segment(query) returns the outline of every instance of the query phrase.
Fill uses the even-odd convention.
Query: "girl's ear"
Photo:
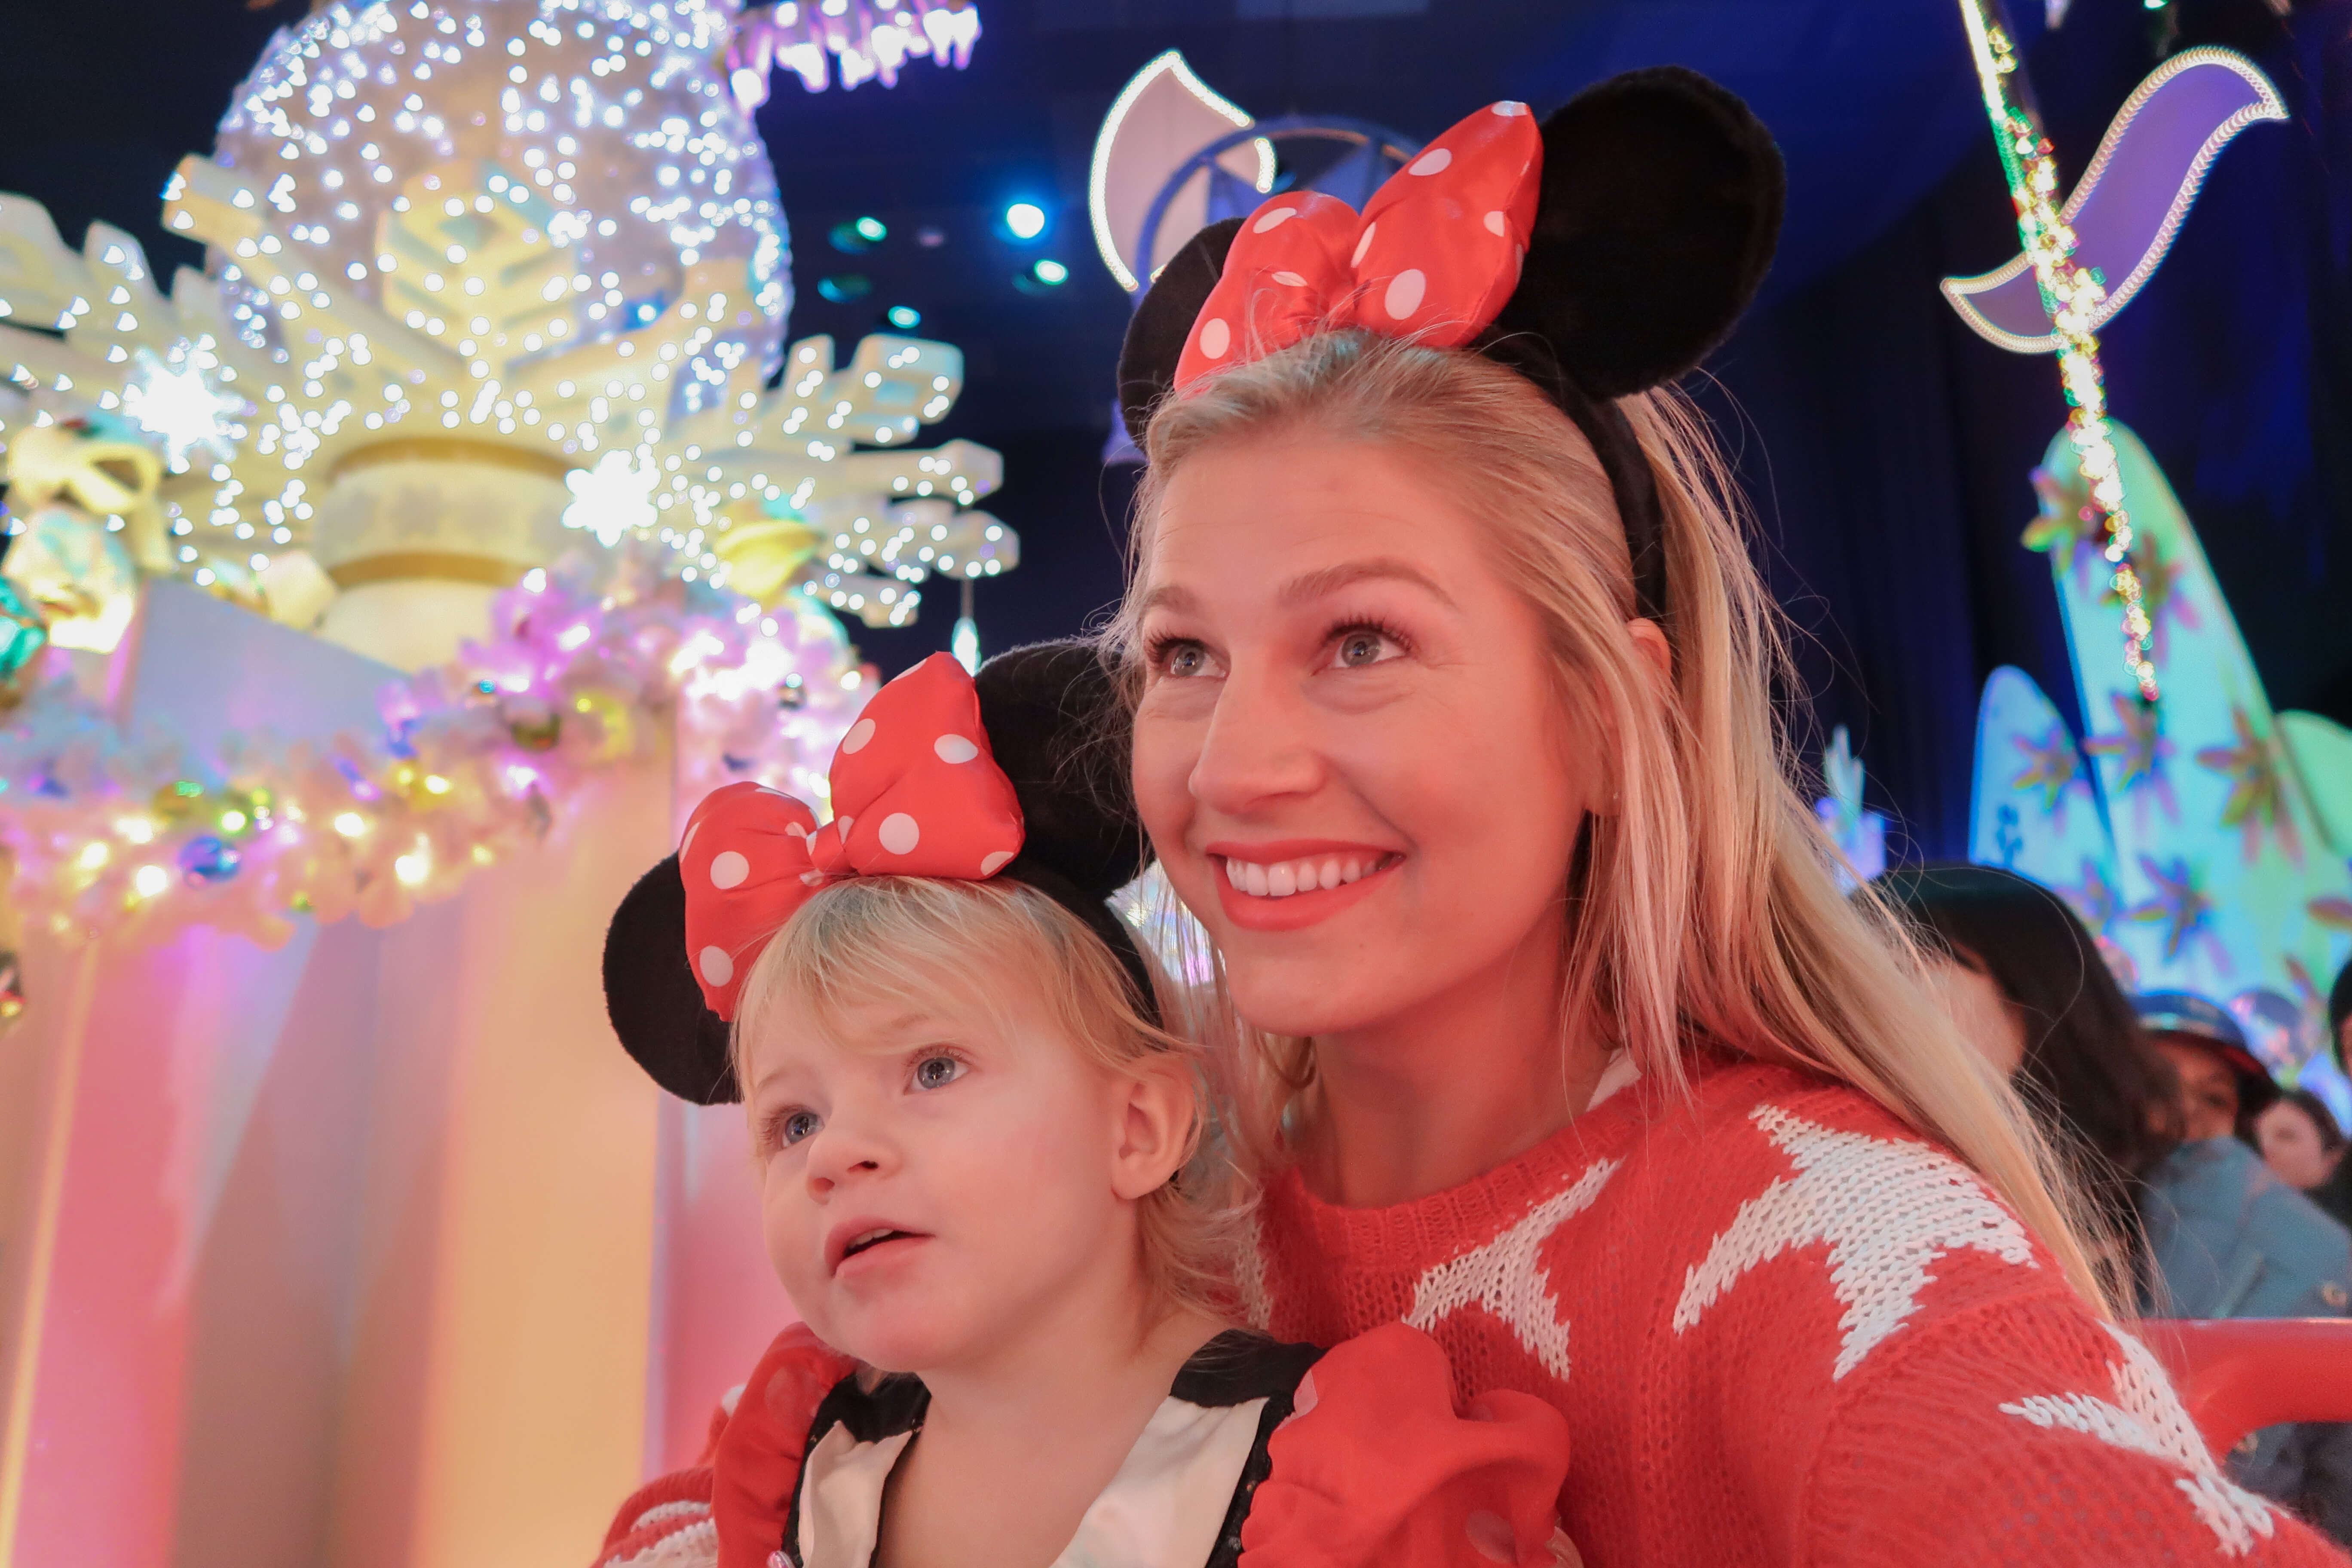
[[[1119,1133],[1114,1152],[1113,1187],[1119,1199],[1137,1202],[1170,1182],[1192,1156],[1201,1125],[1199,1094],[1192,1074],[1179,1063],[1140,1063],[1121,1084]]]

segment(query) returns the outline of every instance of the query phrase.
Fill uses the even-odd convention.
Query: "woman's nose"
[[[1241,816],[1266,800],[1311,793],[1323,775],[1309,716],[1294,686],[1270,669],[1239,661],[1223,681],[1204,731],[1188,783],[1194,799],[1213,810]]]

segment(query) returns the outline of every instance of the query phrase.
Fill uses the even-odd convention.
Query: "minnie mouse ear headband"
[[[818,888],[846,875],[901,875],[1022,881],[1055,900],[1102,938],[1129,971],[1146,1016],[1156,1016],[1148,972],[1131,934],[1104,901],[1146,864],[1146,843],[1130,810],[1116,727],[1122,716],[1107,668],[1088,644],[1059,641],[1001,654],[971,678],[945,655],[936,655],[882,688],[842,740],[829,775],[835,819],[820,827],[805,804],[751,782],[728,785],[708,796],[692,816],[678,851],[646,874],[623,901],[609,928],[603,964],[608,1012],[625,1047],[665,1089],[705,1105],[740,1099],[730,1065],[729,1029],[740,984],[766,942]]]
[[[1499,103],[1474,113],[1440,136],[1373,195],[1361,215],[1318,193],[1271,196],[1248,217],[1205,227],[1162,268],[1130,321],[1118,368],[1123,420],[1139,447],[1153,408],[1222,367],[1272,353],[1319,331],[1349,327],[1480,353],[1521,373],[1546,393],[1587,436],[1611,483],[1629,540],[1640,614],[1664,618],[1665,571],[1654,479],[1632,428],[1612,400],[1671,382],[1695,367],[1726,338],[1759,286],[1774,250],[1785,198],[1784,165],[1766,130],[1740,100],[1696,72],[1667,66],[1626,73],[1589,89],[1537,127],[1525,104]]]

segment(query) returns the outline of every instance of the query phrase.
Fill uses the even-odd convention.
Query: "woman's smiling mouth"
[[[1402,853],[1359,844],[1295,841],[1257,845],[1215,844],[1207,847],[1221,906],[1234,925],[1257,931],[1290,931],[1316,923],[1359,901],[1406,858]]]

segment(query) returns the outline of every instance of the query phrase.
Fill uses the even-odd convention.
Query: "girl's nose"
[[[856,1123],[833,1120],[813,1135],[804,1171],[812,1192],[819,1197],[827,1196],[837,1187],[878,1176],[896,1167],[896,1154],[887,1140]]]

